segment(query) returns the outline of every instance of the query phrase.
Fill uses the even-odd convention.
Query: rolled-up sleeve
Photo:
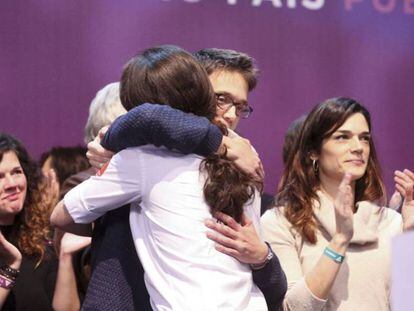
[[[101,176],[94,176],[80,184],[67,193],[64,198],[64,204],[75,223],[89,223],[104,215],[108,211],[112,210],[132,202],[139,201],[141,196],[140,189],[141,180],[139,151],[135,147],[121,151],[113,157],[104,171]]]

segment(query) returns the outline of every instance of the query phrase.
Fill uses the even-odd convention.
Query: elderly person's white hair
[[[107,84],[105,87],[98,91],[95,97],[92,101],[90,105],[88,118],[87,123],[85,127],[85,137],[84,139],[86,144],[93,140],[97,136],[100,129],[105,126],[109,125],[119,116],[127,112],[123,106],[122,106],[119,94],[119,82]]]

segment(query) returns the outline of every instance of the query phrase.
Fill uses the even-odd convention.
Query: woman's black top
[[[20,268],[20,272],[13,287],[10,292],[1,310],[12,310],[21,311],[25,310],[35,311],[52,310],[52,303],[58,267],[58,260],[53,248],[51,245],[47,245],[44,258],[40,264],[36,267],[38,259],[36,257],[23,255],[23,259]],[[1,231],[6,238],[7,239],[11,231],[11,226],[0,226]]]

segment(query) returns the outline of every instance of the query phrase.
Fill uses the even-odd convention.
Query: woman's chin
[[[7,210],[11,215],[15,215],[19,214],[22,210],[23,208],[23,204],[20,202],[13,202],[7,209]]]
[[[352,168],[347,170],[346,172],[351,174],[352,176],[352,181],[356,181],[363,177],[366,171],[366,169],[365,168],[361,168],[355,167],[357,168]]]

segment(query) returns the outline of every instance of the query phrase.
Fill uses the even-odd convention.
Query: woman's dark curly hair
[[[10,238],[11,242],[15,244],[24,255],[33,256],[37,257],[39,265],[45,254],[45,249],[50,236],[49,218],[50,206],[44,199],[42,194],[45,186],[41,172],[39,168],[31,158],[26,150],[20,142],[10,135],[4,133],[0,133],[0,162],[2,161],[3,155],[7,152],[13,152],[17,157],[23,170],[25,176],[27,180],[27,191],[22,211],[15,217]]]
[[[191,54],[176,46],[167,45],[158,47],[149,48],[131,59],[125,66],[121,77],[120,96],[123,106],[128,110],[142,103],[150,103],[165,104],[177,109],[213,120],[216,114],[216,103],[214,93],[206,71]],[[256,182],[252,177],[239,170],[232,161],[224,158],[225,152],[207,157],[202,163],[200,169],[205,170],[208,174],[204,187],[204,196],[212,214],[221,211],[233,217],[240,222],[244,204],[253,196]],[[227,132],[224,127],[220,126],[224,134]]]

